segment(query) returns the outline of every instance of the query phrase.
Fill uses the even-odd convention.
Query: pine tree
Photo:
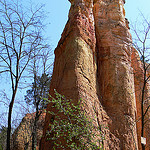
[[[34,82],[32,84],[31,89],[27,90],[27,95],[25,95],[25,99],[27,103],[33,105],[35,107],[36,111],[36,112],[33,125],[32,132],[32,150],[36,149],[37,141],[37,123],[42,112],[42,110],[46,108],[46,100],[43,99],[48,98],[49,90],[50,83],[51,79],[48,74],[44,73],[40,76],[37,76],[35,72],[34,77]]]

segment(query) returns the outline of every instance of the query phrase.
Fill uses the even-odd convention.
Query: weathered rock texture
[[[61,38],[55,51],[55,60],[53,74],[50,89],[50,94],[54,97],[54,88],[61,94],[65,95],[65,97],[73,99],[75,103],[81,98],[86,101],[87,104],[84,109],[86,109],[90,116],[94,116],[95,112],[92,107],[96,107],[97,124],[102,124],[108,127],[108,129],[104,129],[105,136],[104,147],[107,150],[129,150],[138,149],[136,122],[136,106],[136,101],[134,81],[133,69],[131,65],[132,44],[132,39],[130,33],[127,19],[125,19],[124,0],[70,0],[71,4],[68,21],[64,30]],[[47,140],[46,133],[49,129],[49,125],[52,116],[47,112],[43,137],[41,141],[41,150],[50,150],[53,146],[51,142]],[[47,110],[51,109],[51,105],[48,105]]]
[[[12,150],[32,150],[32,134],[34,121],[35,115],[35,113],[31,113],[33,114],[26,114],[26,115],[22,120],[20,124],[15,131],[12,137],[12,142],[13,140],[12,146]],[[40,140],[42,136],[43,132],[43,129],[45,118],[46,113],[43,112],[40,116],[38,121],[37,124],[37,145],[39,145],[35,148],[38,149],[39,149]]]
[[[124,7],[124,2],[121,0],[116,0],[108,1],[104,0],[102,1],[98,1],[94,3],[94,10],[95,26],[97,45],[97,50],[98,80],[100,100],[109,117],[110,117],[111,122],[109,126],[110,131],[121,141],[119,145],[120,149],[134,149],[136,142],[136,127],[133,128],[133,134],[135,138],[133,142],[133,137],[131,131],[132,125],[135,121],[136,107],[134,91],[134,80],[132,72],[131,61],[131,57],[132,39],[126,24],[125,14]]]
[[[55,51],[55,61],[53,75],[51,83],[50,94],[54,97],[54,88],[61,94],[65,95],[65,97],[77,101],[81,98],[85,100],[87,105],[86,109],[90,114],[91,116],[94,115],[94,111],[92,107],[96,106],[97,112],[98,117],[100,122],[107,121],[108,117],[104,111],[99,103],[99,100],[97,92],[97,77],[96,72],[97,70],[95,50],[96,46],[96,40],[94,23],[93,6],[93,1],[83,1],[79,0],[77,1],[71,1],[71,5],[68,22],[67,23],[61,38]],[[46,140],[46,137],[44,137],[41,142],[42,144],[41,149],[52,149],[52,145],[51,142]],[[48,113],[46,117],[46,122],[44,132],[45,135],[49,124],[49,120],[51,116]],[[51,106],[49,104],[47,110],[51,110]]]
[[[136,121],[137,129],[138,143],[139,149],[143,149],[141,147],[141,123],[142,125],[141,118],[141,110],[142,92],[144,84],[144,72],[143,68],[138,52],[137,53],[136,49],[132,48],[132,65],[134,72],[134,80],[135,90],[136,102],[137,110]],[[147,140],[146,149],[149,150],[150,146],[150,121],[148,121],[150,118],[150,112],[149,110],[145,117],[145,119],[144,119],[146,123],[144,128],[145,130],[144,136],[146,139]],[[145,93],[144,111],[145,112],[148,107],[149,106],[150,106],[149,98],[150,96],[150,83],[148,82],[146,86]],[[147,76],[149,76],[150,74],[149,70],[147,70]]]

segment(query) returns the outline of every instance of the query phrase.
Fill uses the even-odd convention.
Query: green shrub
[[[50,129],[47,133],[48,139],[52,141],[54,146],[53,147],[54,150],[59,148],[61,149],[82,150],[86,150],[103,149],[103,145],[102,144],[104,139],[104,135],[101,130],[101,126],[95,126],[94,124],[96,117],[92,118],[88,116],[86,110],[81,109],[82,107],[85,103],[82,99],[76,104],[74,104],[73,100],[67,100],[66,98],[55,91],[56,98],[50,96],[51,98],[50,102],[52,106],[52,110],[48,112],[52,115],[52,119],[50,125],[49,123]]]

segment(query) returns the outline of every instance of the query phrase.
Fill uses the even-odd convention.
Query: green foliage
[[[32,105],[32,104],[36,107],[38,104],[39,108],[39,109],[43,109],[46,108],[46,104],[44,99],[42,98],[48,98],[49,90],[50,85],[51,77],[49,77],[49,75],[45,73],[43,73],[42,76],[36,76],[36,78],[35,78],[33,83],[32,84],[31,89],[27,90],[27,94],[25,95],[25,99],[27,103]]]
[[[103,149],[103,145],[102,145],[104,138],[104,136],[101,130],[101,126],[98,126],[94,125],[95,120],[96,118],[87,117],[87,113],[86,111],[81,109],[85,102],[81,101],[81,100],[76,104],[74,104],[72,100],[67,100],[66,98],[55,91],[56,98],[51,97],[52,110],[48,112],[52,115],[52,117],[51,124],[49,124],[50,128],[50,131],[47,131],[48,139],[52,141],[54,146],[53,148],[54,150],[59,148],[61,149],[82,150],[94,150],[94,149],[98,150]]]

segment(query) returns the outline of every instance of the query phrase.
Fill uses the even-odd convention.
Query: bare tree
[[[140,118],[137,119],[137,122],[141,121],[141,129],[140,134],[141,132],[141,137],[144,137],[145,135],[145,125],[149,123],[150,123],[149,116],[148,116],[150,108],[150,97],[148,89],[149,89],[150,83],[150,44],[150,22],[146,19],[142,13],[141,12],[140,22],[138,22],[138,25],[132,26],[133,33],[135,38],[132,39],[134,40],[133,44],[136,50],[138,50],[140,57],[141,70],[138,67],[138,73],[136,72],[134,73],[140,76],[136,77],[139,79],[141,76],[141,86],[138,90],[141,107],[141,111]],[[141,143],[142,150],[145,150],[145,144],[143,143]],[[139,72],[140,72],[142,73],[140,74]]]
[[[42,10],[43,6],[39,7],[35,9],[32,7],[29,9],[22,8],[18,1],[15,2],[13,1],[10,2],[5,0],[0,0],[0,19],[1,17],[0,24],[0,73],[8,73],[11,83],[11,89],[12,93],[11,95],[8,114],[8,119],[7,140],[7,150],[10,150],[10,145],[11,125],[12,111],[19,83],[23,74],[29,63],[35,56],[35,52],[38,53],[38,51],[42,50],[47,46],[42,43],[44,43],[42,34],[43,26],[43,21],[41,20],[43,17]],[[34,54],[33,56],[33,52],[34,50]]]

